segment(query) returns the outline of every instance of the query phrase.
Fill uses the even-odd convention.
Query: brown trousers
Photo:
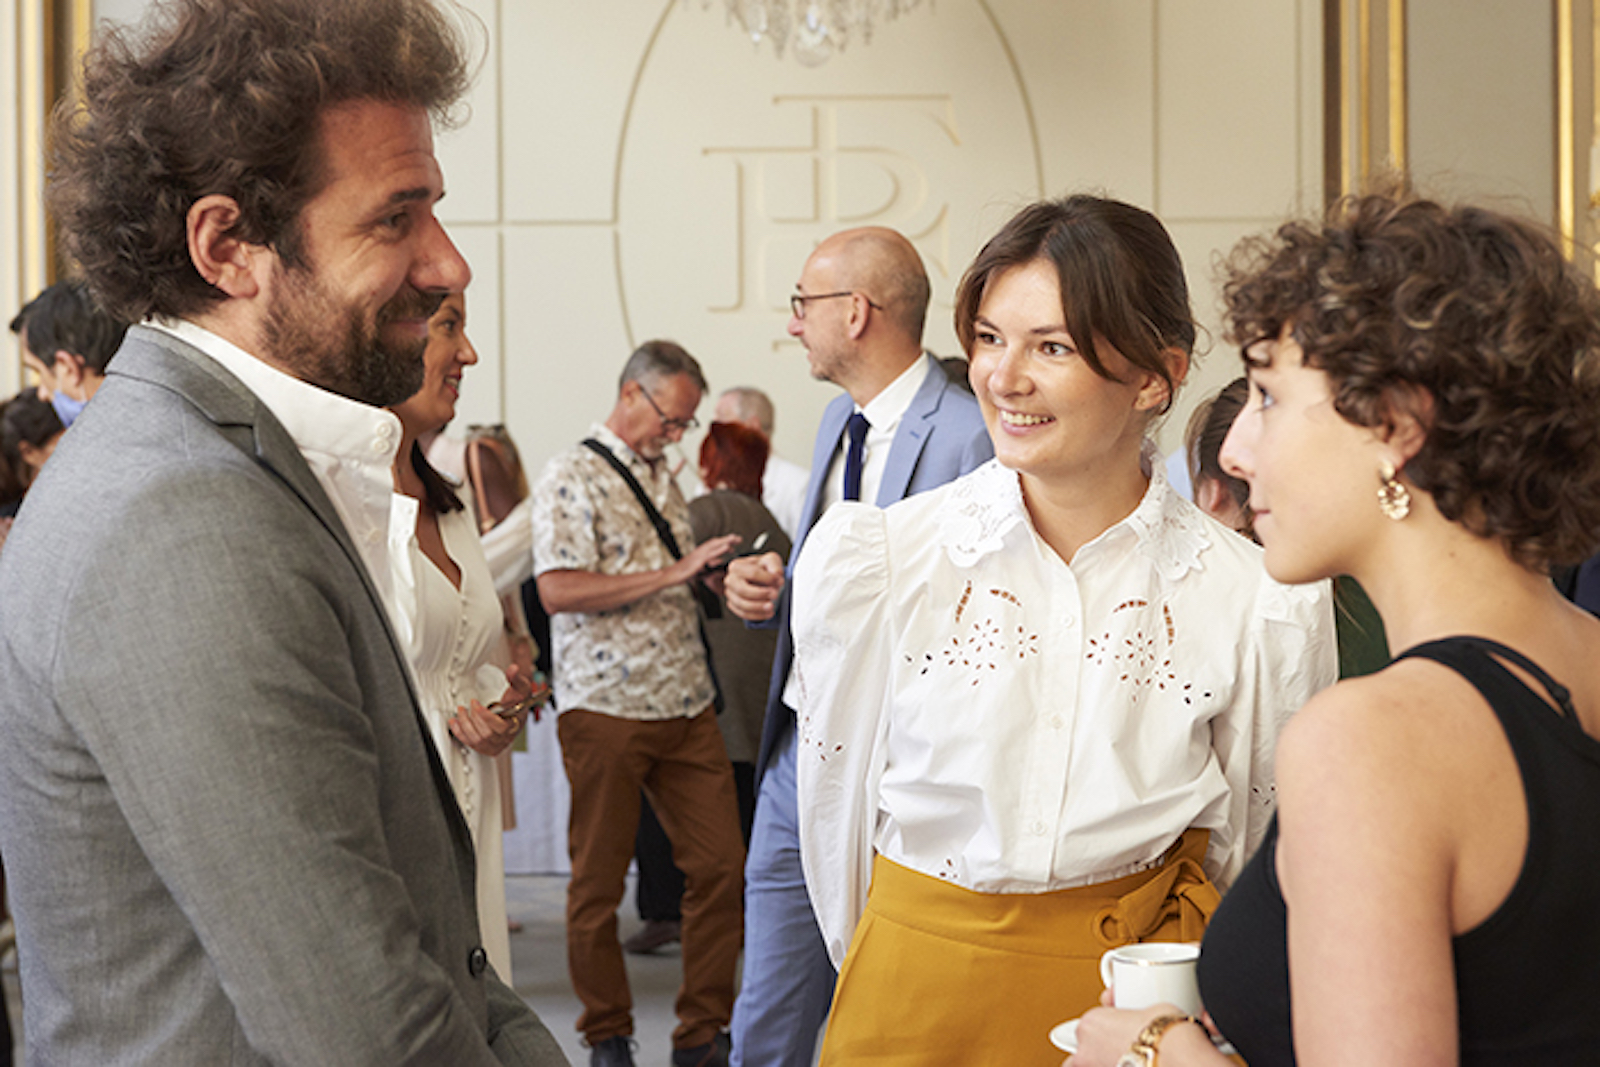
[[[687,879],[682,904],[682,983],[675,1007],[680,1022],[672,1035],[675,1048],[703,1046],[729,1024],[735,991],[735,973],[742,935],[743,849],[731,768],[714,715],[709,708],[693,718],[640,722],[580,709],[561,712],[556,724],[572,795],[569,843],[572,872],[567,905],[568,965],[574,989],[585,1007],[577,1025],[591,1044],[632,1032],[631,999],[616,918],[634,848],[642,788],[672,843],[674,860]]]

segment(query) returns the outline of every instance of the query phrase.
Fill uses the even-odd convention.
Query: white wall
[[[1215,329],[1210,265],[1215,252],[1317,200],[1320,177],[1320,5],[1314,0],[1053,0],[946,0],[903,17],[815,69],[754,47],[714,8],[671,0],[470,0],[493,41],[466,127],[439,140],[450,191],[443,213],[474,266],[468,326],[485,359],[466,382],[461,414],[469,421],[506,421],[534,467],[609,411],[620,366],[635,343],[672,336],[701,358],[714,388],[755,383],[775,396],[778,450],[805,461],[818,416],[836,389],[808,379],[801,351],[785,334],[787,296],[812,245],[836,229],[870,222],[895,226],[913,237],[928,263],[936,293],[926,343],[944,355],[959,351],[949,319],[953,288],[977,247],[1018,207],[1037,196],[1097,189],[1152,208],[1165,218],[1188,262],[1200,317]],[[1238,372],[1233,353],[1219,350],[1201,365],[1185,397],[1190,402]]]

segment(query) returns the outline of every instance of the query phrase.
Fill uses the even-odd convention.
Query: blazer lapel
[[[936,427],[934,419],[949,382],[940,368],[928,366],[931,362],[927,356],[921,356],[921,362],[927,372],[900,424],[893,440],[877,498],[878,507],[886,507],[906,497],[919,459]]]
[[[359,577],[380,621],[410,693],[413,716],[420,730],[437,787],[452,802],[446,805],[456,829],[470,843],[470,832],[454,800],[454,792],[425,723],[406,653],[394,631],[390,615],[367,568],[335,508],[286,429],[245,385],[204,353],[168,334],[134,325],[110,372],[137,378],[171,390],[185,397],[235,445],[248,453],[292,491],[335,540]]]
[[[828,404],[820,423],[815,444],[809,483],[790,557],[791,564],[795,560],[808,532],[820,516],[821,500],[834,453],[838,448],[847,422],[854,406],[847,393]]]

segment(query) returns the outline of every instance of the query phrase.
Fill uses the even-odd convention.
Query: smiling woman
[[[1224,467],[1248,481],[1270,573],[1296,583],[1347,572],[1368,591],[1400,656],[1377,674],[1342,682],[1313,699],[1282,735],[1279,816],[1215,918],[1199,964],[1200,988],[1215,1023],[1253,1067],[1338,1063],[1372,1065],[1592,1064],[1600,1044],[1600,927],[1592,903],[1600,847],[1600,622],[1561,598],[1546,569],[1593,552],[1600,525],[1600,302],[1593,284],[1535,224],[1471,205],[1452,207],[1403,195],[1372,195],[1338,202],[1321,222],[1292,222],[1237,252],[1226,285],[1230,334],[1244,349],[1252,396],[1221,449]],[[1149,1017],[1103,1010],[1083,1020],[1076,1065],[1109,1067]],[[1196,1026],[1174,1025],[1160,1048],[1162,1065],[1225,1065]]]
[[[885,510],[841,503],[812,529],[795,569],[793,620],[800,701],[798,770],[806,883],[831,955],[843,965],[823,1053],[825,1063],[869,1055],[878,1064],[1045,1062],[1050,1028],[1098,1002],[1100,954],[1127,941],[1194,939],[1271,818],[1273,745],[1281,719],[1335,676],[1331,616],[1326,590],[1291,591],[1267,578],[1258,549],[1204,515],[1167,485],[1146,434],[1185,376],[1195,335],[1181,262],[1164,228],[1151,214],[1119,201],[1077,196],[1027,207],[981,250],[958,289],[956,326],[971,361],[971,380],[995,446],[996,460],[958,481]]]
[[[527,710],[503,718],[486,707],[495,700],[514,705],[531,693],[532,680],[513,667],[509,678],[489,662],[503,625],[503,614],[472,514],[442,475],[428,464],[416,439],[441,429],[453,418],[464,370],[477,362],[477,354],[465,332],[466,312],[462,293],[451,293],[429,321],[422,388],[413,396],[392,409],[402,422],[402,442],[394,465],[395,487],[390,533],[395,620],[414,669],[429,731],[473,837],[477,855],[477,902],[483,943],[497,972],[511,979],[502,851],[502,817],[495,757],[509,747],[526,722]]]

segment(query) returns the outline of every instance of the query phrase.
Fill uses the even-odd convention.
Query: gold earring
[[[1379,510],[1388,518],[1398,523],[1409,516],[1412,502],[1409,490],[1398,480],[1396,468],[1387,460],[1383,460],[1380,465],[1380,476],[1381,484],[1377,492]]]

